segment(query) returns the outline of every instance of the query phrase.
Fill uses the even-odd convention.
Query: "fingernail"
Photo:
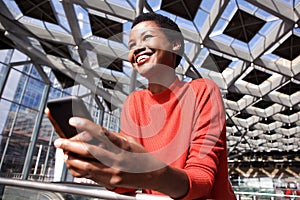
[[[58,148],[61,146],[62,142],[60,139],[58,139],[54,141],[54,146]]]
[[[69,123],[75,125],[79,125],[81,122],[80,118],[75,117],[71,117],[73,118],[70,118]]]
[[[68,156],[69,158],[68,154],[64,154],[63,158],[65,162],[67,159],[68,161]]]
[[[64,154],[63,158],[64,160],[65,161],[69,159],[69,155],[68,154]]]

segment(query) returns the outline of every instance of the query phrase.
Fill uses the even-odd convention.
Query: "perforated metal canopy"
[[[255,164],[262,165],[260,161],[283,164],[291,168],[299,167],[300,131],[300,20],[300,0],[292,0],[157,0],[153,1],[117,0],[0,0],[0,49],[16,48],[30,57],[33,62],[38,65],[46,65],[93,90],[98,95],[109,101],[116,107],[122,107],[122,103],[132,89],[144,87],[146,83],[145,79],[133,73],[127,58],[127,38],[131,23],[138,12],[157,12],[168,16],[178,23],[184,35],[186,45],[184,58],[177,69],[178,76],[187,81],[203,77],[213,79],[219,86],[224,96],[227,118],[227,132],[229,159],[233,171],[238,166]],[[265,176],[272,172],[264,172]],[[294,172],[299,173],[295,168]]]

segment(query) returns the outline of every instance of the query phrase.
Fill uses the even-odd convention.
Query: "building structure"
[[[179,24],[185,38],[186,49],[184,57],[177,70],[179,78],[187,81],[203,77],[213,79],[219,86],[223,95],[227,117],[227,132],[229,159],[229,171],[234,183],[240,185],[248,179],[271,180],[276,183],[282,180],[299,180],[300,176],[300,66],[300,19],[300,0],[294,0],[153,0],[109,0],[105,1],[87,0],[0,0],[0,121],[1,157],[0,168],[2,176],[12,177],[19,174],[19,178],[26,179],[40,172],[44,176],[53,169],[55,159],[52,141],[56,136],[48,120],[42,113],[47,99],[73,94],[84,97],[96,121],[113,130],[118,130],[118,118],[123,102],[131,91],[145,87],[147,83],[132,70],[127,60],[127,48],[128,34],[132,21],[138,12],[157,12],[169,16]]]

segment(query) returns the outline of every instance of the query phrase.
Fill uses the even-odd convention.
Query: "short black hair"
[[[145,21],[153,21],[162,28],[171,31],[167,33],[168,32],[164,31],[169,39],[171,41],[175,41],[173,40],[179,39],[181,46],[180,50],[178,52],[176,60],[176,66],[178,66],[182,58],[182,56],[184,52],[184,39],[180,29],[176,23],[174,21],[167,17],[157,13],[143,13],[141,14],[135,18],[132,24],[131,29],[138,24]]]

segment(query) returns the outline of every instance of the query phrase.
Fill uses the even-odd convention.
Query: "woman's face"
[[[174,46],[172,42],[168,39],[160,26],[153,21],[144,21],[134,26],[130,33],[130,36],[128,45],[130,51],[128,55],[128,58],[134,68],[143,76],[147,78],[151,78],[151,76],[157,75],[161,74],[159,72],[162,67],[168,67],[175,68],[176,59],[176,55],[174,52]]]

